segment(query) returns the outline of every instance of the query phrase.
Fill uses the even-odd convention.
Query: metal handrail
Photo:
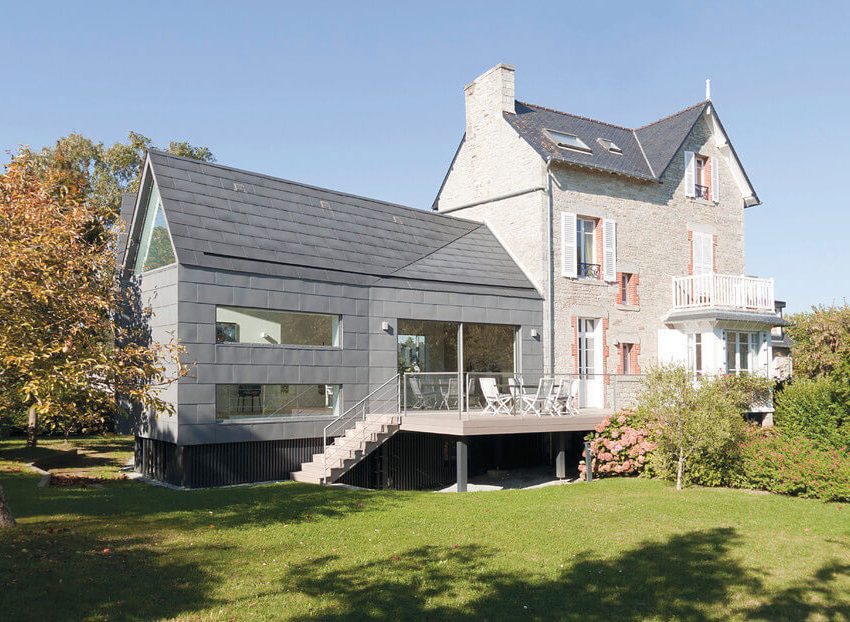
[[[327,459],[329,447],[328,437],[334,438],[342,431],[347,430],[358,421],[364,420],[369,413],[369,405],[376,395],[394,385],[396,393],[393,400],[396,405],[396,414],[400,414],[401,410],[400,391],[400,374],[396,374],[371,392],[323,428],[323,449],[322,482],[325,483],[328,475],[327,466]],[[389,395],[385,400],[381,400],[381,404],[389,400]],[[384,412],[383,414],[392,414]]]

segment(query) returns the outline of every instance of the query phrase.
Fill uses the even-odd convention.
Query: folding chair
[[[484,399],[485,398],[486,404],[482,413],[489,413],[493,415],[504,414],[511,415],[510,407],[511,395],[499,393],[495,378],[491,377],[480,377],[479,382]]]

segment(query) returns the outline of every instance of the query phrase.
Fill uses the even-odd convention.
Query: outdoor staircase
[[[313,455],[312,461],[302,464],[301,470],[293,473],[291,478],[296,481],[317,484],[327,484],[334,483],[347,472],[398,431],[401,421],[400,414],[365,414],[364,418],[355,422],[352,427],[347,428],[343,434],[334,438],[332,442],[325,447],[325,451]]]

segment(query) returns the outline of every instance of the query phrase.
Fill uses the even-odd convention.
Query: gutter
[[[540,191],[545,192],[548,190],[544,185],[500,195],[450,208],[438,211],[442,214],[445,214],[464,209],[488,203],[492,203]]]
[[[549,366],[548,373],[554,376],[555,362],[555,324],[554,313],[555,309],[554,296],[554,275],[553,234],[554,222],[553,177],[550,168],[553,160],[550,155],[546,160],[546,170],[547,184],[545,190],[547,194],[547,281],[548,294],[547,298],[548,312],[548,332]]]

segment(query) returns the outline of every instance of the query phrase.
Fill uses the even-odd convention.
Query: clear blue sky
[[[464,128],[463,85],[498,61],[516,65],[518,99],[630,126],[641,125],[703,99],[705,78],[711,77],[713,101],[764,204],[746,211],[747,273],[775,277],[778,297],[787,299],[791,310],[844,299],[850,288],[850,202],[843,181],[850,181],[850,77],[850,5],[844,3],[710,2],[535,3],[529,2],[326,3],[155,2],[138,3],[3,3],[0,35],[3,75],[0,91],[0,151],[25,143],[38,148],[74,130],[110,144],[135,129],[163,144],[175,138],[210,147],[221,163],[428,209]]]

